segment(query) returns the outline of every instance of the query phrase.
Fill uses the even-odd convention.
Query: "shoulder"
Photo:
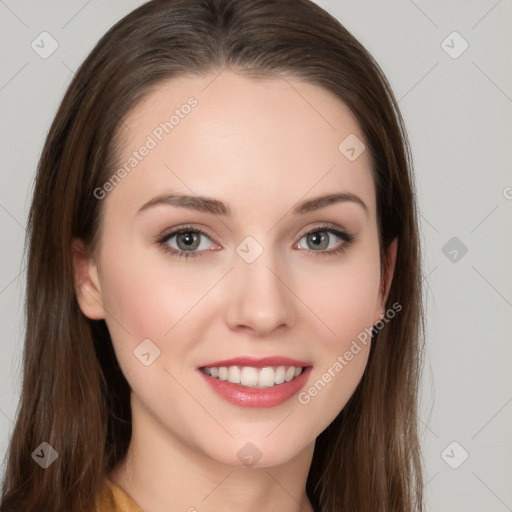
[[[95,512],[143,512],[142,510],[128,494],[122,489],[111,481],[110,479],[106,478],[100,493],[97,498]]]

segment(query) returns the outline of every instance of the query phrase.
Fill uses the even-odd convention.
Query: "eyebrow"
[[[221,201],[207,197],[172,193],[158,196],[150,200],[141,207],[138,212],[141,212],[156,206],[163,205],[173,206],[207,213],[215,215],[232,216],[232,212],[228,206]],[[323,195],[312,199],[302,201],[296,204],[291,212],[295,215],[300,215],[321,209],[330,205],[339,203],[351,202],[360,205],[368,214],[368,207],[360,197],[350,192]]]

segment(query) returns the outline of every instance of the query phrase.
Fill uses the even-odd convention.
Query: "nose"
[[[235,263],[235,267],[231,273],[227,292],[228,296],[226,314],[226,322],[232,330],[245,330],[259,336],[269,335],[274,331],[278,329],[290,328],[295,323],[296,313],[294,303],[294,294],[286,278],[287,273],[279,269],[274,258],[270,257],[270,251],[264,251],[255,262],[248,263],[240,259]]]

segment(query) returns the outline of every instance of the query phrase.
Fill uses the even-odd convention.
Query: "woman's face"
[[[315,439],[342,410],[362,377],[370,347],[368,329],[385,314],[381,282],[375,194],[368,151],[364,150],[362,133],[353,115],[339,100],[321,88],[292,77],[248,79],[227,70],[223,73],[172,79],[151,92],[125,119],[116,175],[95,193],[104,211],[100,241],[93,258],[77,263],[78,296],[83,313],[93,319],[105,318],[118,360],[132,390],[133,424],[143,425],[160,434],[146,439],[149,444],[157,438],[227,465],[274,466],[312,449]]]

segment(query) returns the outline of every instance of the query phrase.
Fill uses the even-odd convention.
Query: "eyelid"
[[[347,235],[347,238],[351,238],[351,236],[347,230],[341,226],[327,222],[320,222],[311,226],[310,226],[303,231],[298,237],[300,239],[310,233],[322,230],[329,230],[339,232],[343,234]]]
[[[174,227],[166,229],[158,235],[158,239],[166,239],[173,235],[179,234],[179,233],[188,231],[200,233],[204,235],[214,241],[215,237],[210,233],[207,228],[201,227],[196,226],[192,224],[185,224],[181,225],[175,226]]]

